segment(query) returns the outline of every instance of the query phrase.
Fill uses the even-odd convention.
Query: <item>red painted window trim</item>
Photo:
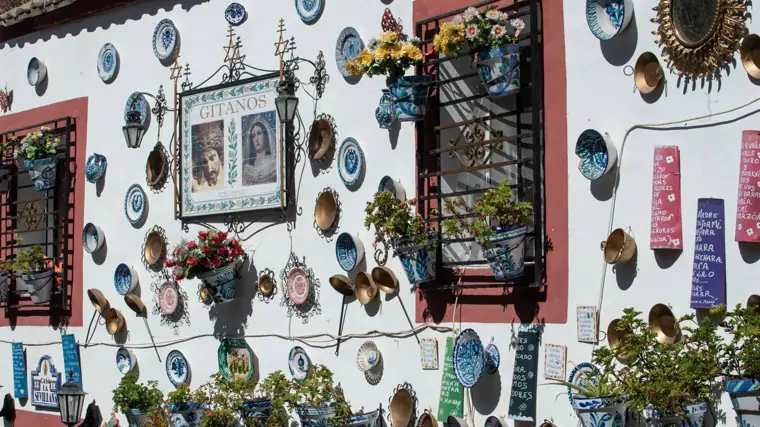
[[[16,409],[16,417],[14,425],[19,426],[35,426],[44,427],[63,426],[60,419],[60,415],[56,414],[48,414],[36,412],[20,410]]]
[[[546,259],[546,286],[539,289],[535,288],[488,289],[466,290],[455,294],[439,291],[428,291],[424,297],[417,291],[415,316],[417,322],[451,322],[454,318],[454,306],[456,305],[456,321],[487,323],[537,322],[548,323],[566,323],[568,314],[568,181],[566,172],[567,144],[566,70],[564,40],[563,2],[559,0],[543,0],[541,4],[543,15],[544,115],[545,228],[551,246]],[[415,0],[413,6],[413,23],[477,3],[473,0]],[[490,269],[467,269],[465,277],[491,275]],[[500,8],[513,2],[501,1]]]
[[[73,230],[68,230],[71,236],[69,240],[69,247],[73,248],[73,257],[72,264],[73,276],[71,302],[71,315],[68,321],[68,326],[79,327],[83,326],[82,314],[83,310],[83,275],[82,271],[83,249],[81,242],[76,236],[81,236],[81,231],[83,227],[85,168],[87,154],[87,129],[88,97],[83,97],[41,107],[0,117],[0,134],[12,130],[68,116],[76,118],[76,168],[74,176],[74,192],[70,195],[74,204],[74,217]],[[7,318],[4,309],[0,309],[0,327],[11,326],[50,326],[50,315],[46,314],[36,315],[23,314],[12,319]]]

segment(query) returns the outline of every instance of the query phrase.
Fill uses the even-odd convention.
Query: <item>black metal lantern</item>
[[[74,380],[73,371],[69,371],[69,380],[63,384],[57,394],[61,418],[61,422],[69,427],[73,426],[79,422],[85,399],[86,394],[82,389],[78,382]]]
[[[123,131],[128,148],[139,148],[145,132],[145,128],[142,121],[140,112],[133,108],[127,113],[127,120],[125,126],[123,126]]]
[[[293,122],[296,112],[299,100],[295,95],[295,86],[289,78],[280,83],[278,90],[278,95],[275,101],[278,115],[281,123],[285,124]]]

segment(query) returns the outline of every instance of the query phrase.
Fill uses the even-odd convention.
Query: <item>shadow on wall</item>
[[[11,47],[18,47],[22,48],[27,44],[32,44],[39,41],[48,41],[54,38],[63,38],[70,35],[76,36],[83,31],[92,32],[98,29],[107,29],[114,25],[122,25],[130,20],[139,21],[147,15],[154,16],[170,11],[177,7],[187,11],[193,7],[210,1],[208,0],[181,0],[179,5],[176,0],[156,0],[142,1],[138,0],[115,8],[107,13],[101,13],[68,22],[63,25],[41,30],[30,34],[21,36],[0,44],[0,49]],[[76,3],[72,5],[49,13],[59,15],[63,17],[71,13],[69,8],[77,7]],[[101,9],[103,6],[91,6],[95,10]]]
[[[250,261],[250,256],[245,262],[240,269],[238,278],[236,278],[236,294],[234,300],[221,304],[216,304],[211,307],[209,311],[209,319],[214,322],[214,336],[220,339],[243,336],[248,325],[248,320],[252,314],[253,310],[252,302],[255,295],[255,289],[258,288],[258,275],[255,267]]]

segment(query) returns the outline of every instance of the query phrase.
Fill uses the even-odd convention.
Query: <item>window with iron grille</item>
[[[473,52],[465,51],[456,56],[445,56],[434,53],[433,38],[441,25],[466,9],[455,10],[416,23],[416,33],[422,40],[424,61],[417,69],[418,75],[432,75],[434,81],[425,119],[417,123],[417,209],[432,227],[440,230],[440,222],[451,215],[442,209],[445,198],[462,197],[470,206],[487,190],[508,179],[517,201],[531,202],[535,211],[525,244],[525,273],[521,278],[506,282],[495,279],[479,245],[472,236],[462,239],[443,238],[437,258],[438,281],[421,285],[423,289],[480,288],[514,286],[541,286],[544,282],[545,250],[543,164],[542,82],[540,8],[538,0],[523,0],[498,10],[509,13],[510,18],[519,17],[526,23],[518,38],[520,57],[520,88],[517,93],[495,98],[489,96],[475,68]],[[491,0],[472,5],[482,10],[499,2]]]
[[[72,177],[75,171],[76,145],[74,138],[77,121],[71,117],[64,117],[35,125],[8,131],[0,135],[3,142],[7,142],[9,138],[15,137],[20,140],[29,133],[37,131],[41,127],[48,127],[53,134],[61,139],[58,149],[58,160],[56,169],[55,186],[47,191],[37,191],[23,162],[14,160],[11,152],[1,153],[2,164],[10,169],[8,191],[0,196],[0,259],[15,259],[19,251],[38,245],[42,247],[50,266],[55,272],[52,295],[49,302],[37,303],[32,302],[30,291],[21,286],[19,274],[12,276],[6,298],[0,304],[5,311],[5,317],[11,319],[18,317],[47,315],[51,316],[51,324],[62,324],[71,314],[71,296],[73,276],[73,239],[74,205],[73,200],[74,184]]]

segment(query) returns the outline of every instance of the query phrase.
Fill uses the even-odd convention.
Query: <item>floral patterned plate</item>
[[[159,288],[159,292],[158,299],[159,307],[162,313],[170,315],[174,313],[178,306],[178,301],[179,301],[176,288],[172,282],[167,281]]]
[[[162,61],[175,57],[178,52],[179,44],[179,32],[171,20],[167,19],[164,19],[159,22],[154,31],[152,41],[153,51],[156,57],[161,61]]]
[[[295,6],[298,14],[301,19],[306,23],[310,23],[316,20],[320,14],[323,8],[324,4],[323,0],[295,0]]]
[[[114,45],[110,43],[105,43],[101,49],[98,56],[97,69],[99,76],[103,82],[109,82],[113,80],[119,65],[119,55]]]
[[[184,383],[187,383],[189,379],[189,365],[184,355],[178,350],[173,350],[166,356],[165,366],[167,375],[171,383],[176,387]]]
[[[133,184],[128,190],[125,198],[124,207],[125,214],[131,225],[138,225],[144,218],[146,213],[147,197],[142,187],[138,184]]]
[[[309,357],[301,346],[296,346],[291,349],[288,358],[288,364],[289,370],[294,379],[301,381],[305,380],[309,373],[311,366],[311,362]]]
[[[350,60],[355,60],[365,46],[357,30],[351,27],[347,27],[339,35],[336,45],[335,57],[337,66],[342,76],[348,78],[353,76],[346,68],[345,63]]]
[[[247,18],[247,12],[243,5],[237,2],[233,2],[226,8],[225,13],[225,18],[229,24],[233,26],[237,26],[243,23]]]
[[[288,274],[286,282],[286,289],[288,297],[294,305],[301,305],[308,299],[310,290],[308,276],[306,272],[302,269],[297,267],[293,267]]]
[[[465,329],[459,335],[456,340],[454,348],[453,357],[454,370],[458,381],[466,388],[470,388],[476,384],[484,370],[485,364],[485,353],[483,345],[477,333],[472,329]]]
[[[363,152],[358,142],[353,138],[349,137],[344,140],[339,148],[338,155],[338,161],[339,175],[344,184],[349,187],[355,185],[360,179],[363,174],[365,158]]]

